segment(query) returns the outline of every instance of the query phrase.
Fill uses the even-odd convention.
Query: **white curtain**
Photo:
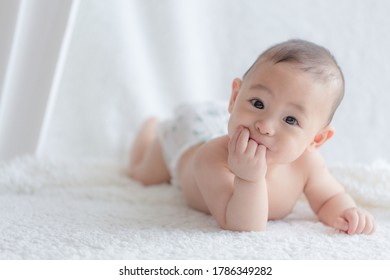
[[[41,136],[45,134],[47,124],[50,118],[52,105],[55,100],[58,85],[66,55],[69,38],[71,34],[73,20],[77,7],[77,1],[71,0],[14,0],[0,1],[0,37],[2,42],[0,52],[0,159],[5,160],[25,154],[35,154],[40,152]]]

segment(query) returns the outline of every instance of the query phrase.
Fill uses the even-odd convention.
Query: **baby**
[[[303,192],[311,207],[322,223],[349,234],[372,234],[375,229],[374,218],[370,213],[356,206],[355,202],[345,191],[343,186],[330,174],[318,149],[333,136],[334,131],[330,125],[333,116],[344,95],[344,80],[342,72],[330,52],[321,46],[302,40],[290,40],[274,46],[262,53],[241,79],[234,79],[230,99],[227,110],[218,104],[184,105],[176,111],[175,119],[160,123],[154,118],[148,119],[135,139],[130,160],[130,176],[146,185],[170,182],[181,187],[189,206],[212,215],[223,229],[238,231],[265,231],[268,220],[281,219],[289,214]]]

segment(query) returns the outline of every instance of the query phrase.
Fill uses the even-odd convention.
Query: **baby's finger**
[[[263,145],[258,145],[256,152],[256,155],[254,155],[258,158],[260,158],[260,159],[265,161],[266,159],[266,147]]]
[[[235,151],[239,153],[244,153],[247,147],[249,139],[250,134],[248,129],[243,127],[238,137],[237,143],[236,144]]]
[[[234,133],[232,137],[229,142],[228,148],[230,152],[235,152],[238,139],[241,132],[243,128],[242,126],[239,126]]]
[[[258,147],[258,145],[254,140],[250,139],[249,139],[246,150],[246,154],[250,155],[248,156],[254,157],[256,153],[256,151]]]
[[[365,214],[359,211],[357,212],[358,216],[358,223],[357,227],[355,231],[356,234],[361,234],[365,228],[366,226],[366,218]]]
[[[348,222],[344,219],[339,217],[339,219],[338,217],[334,223],[333,227],[341,231],[346,232],[348,230],[349,226]]]
[[[355,233],[358,226],[359,217],[357,212],[356,209],[355,210],[349,211],[347,211],[345,215],[345,219],[346,219],[349,225],[348,234],[352,234]]]
[[[365,234],[370,234],[374,233],[375,229],[375,226],[373,218],[371,216],[367,216],[365,217],[366,223],[366,225],[362,233]]]

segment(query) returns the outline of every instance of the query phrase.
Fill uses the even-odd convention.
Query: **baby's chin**
[[[298,160],[302,155],[298,156],[286,155],[282,155],[275,152],[269,151],[269,153],[267,149],[266,160],[267,160],[267,164],[282,165],[290,164]]]

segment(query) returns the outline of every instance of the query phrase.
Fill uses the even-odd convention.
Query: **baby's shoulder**
[[[197,162],[198,161],[205,163],[209,163],[214,164],[218,162],[222,164],[227,163],[228,153],[228,148],[229,138],[226,134],[226,136],[222,136],[211,140],[206,142],[200,146],[196,153]]]
[[[320,152],[317,150],[313,151],[312,151],[303,153],[301,157],[295,161],[294,166],[295,167],[300,170],[304,171],[306,174],[309,178],[311,174],[316,173],[326,167],[326,164],[324,159]]]
[[[322,164],[325,162],[323,157],[319,150],[315,150],[313,151],[305,151],[302,155],[299,160],[300,164]]]

